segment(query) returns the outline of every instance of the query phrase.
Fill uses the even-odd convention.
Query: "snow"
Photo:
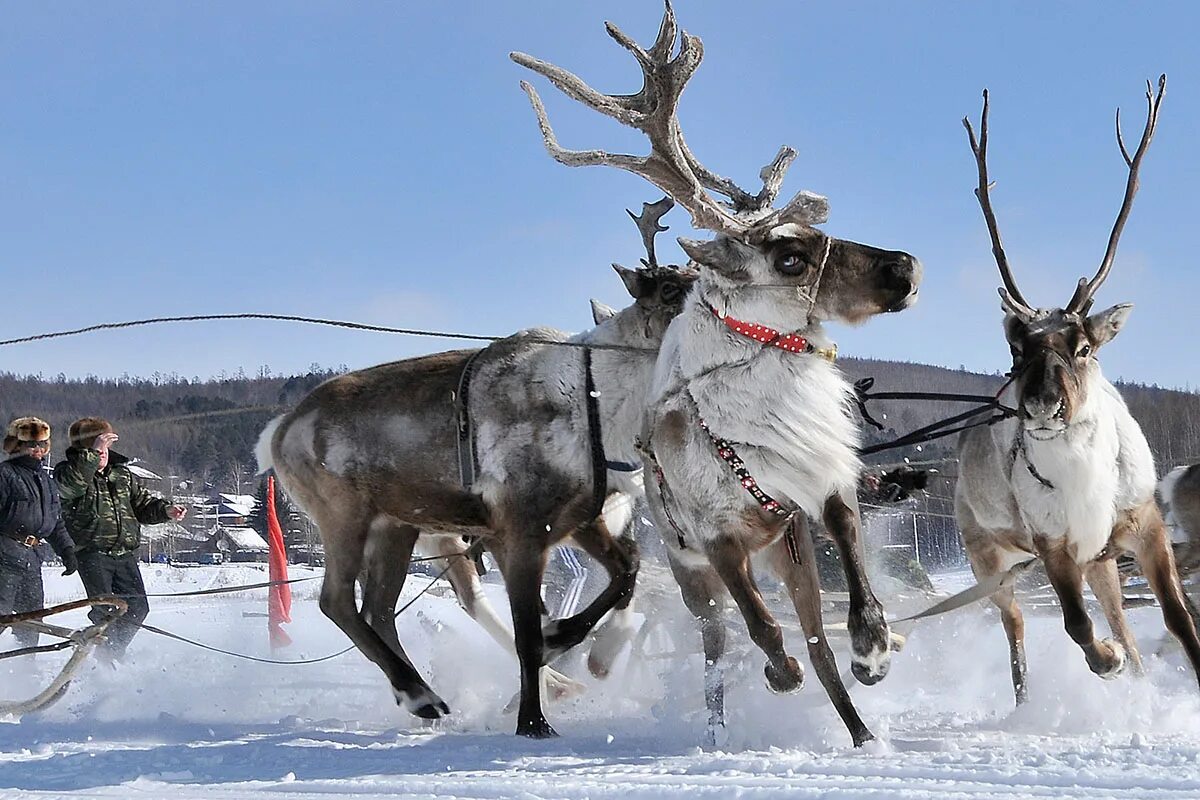
[[[164,798],[572,798],[940,798],[1192,798],[1200,796],[1200,696],[1195,678],[1176,646],[1162,648],[1162,622],[1155,607],[1129,611],[1147,662],[1148,677],[1102,681],[1090,674],[1053,608],[1026,613],[1031,703],[1014,711],[1003,634],[995,613],[982,603],[915,624],[887,679],[875,687],[852,686],[852,695],[879,740],[856,752],[811,672],[799,695],[775,696],[764,687],[761,653],[748,644],[741,619],[730,619],[730,647],[737,665],[728,679],[729,728],[720,749],[702,749],[704,719],[698,635],[680,602],[657,609],[640,658],[622,657],[607,682],[593,680],[573,654],[557,665],[589,685],[584,696],[546,709],[561,738],[535,742],[513,736],[514,717],[502,711],[516,689],[517,667],[438,585],[399,619],[401,638],[415,664],[456,712],[448,720],[426,725],[395,707],[382,674],[355,651],[317,665],[283,666],[241,661],[142,631],[117,671],[89,663],[63,700],[40,714],[0,725],[0,799],[65,797]],[[217,647],[269,658],[265,617],[264,590],[203,597],[153,598],[149,623]],[[276,658],[311,658],[339,651],[349,643],[317,609],[318,580],[293,585],[292,647],[274,653]],[[241,585],[265,580],[265,564],[210,567],[142,566],[151,593]],[[65,657],[56,654],[0,662],[0,696],[23,696]],[[78,580],[46,569],[48,602],[77,598]],[[790,649],[803,660],[803,638],[781,611]],[[413,598],[429,580],[416,574],[408,580],[403,597]],[[961,573],[942,581],[947,589],[963,583]],[[846,664],[846,641],[834,640],[835,649]],[[503,604],[501,591],[489,584],[494,603]],[[54,622],[80,624],[75,612]],[[897,614],[913,610],[900,602],[889,609]],[[319,574],[293,567],[292,577]],[[13,646],[4,633],[0,651]]]

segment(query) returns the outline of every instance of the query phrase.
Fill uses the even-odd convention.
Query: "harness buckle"
[[[21,544],[29,548],[36,547],[41,543],[37,536],[30,535],[21,540],[18,540]]]

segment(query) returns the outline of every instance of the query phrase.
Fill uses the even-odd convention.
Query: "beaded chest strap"
[[[701,419],[699,424],[713,442],[719,456],[729,465],[741,484],[750,494],[764,511],[779,517],[790,517],[794,512],[785,509],[782,505],[763,490],[746,468],[744,463],[738,456],[731,444],[726,440],[716,437],[711,431],[705,421]]]

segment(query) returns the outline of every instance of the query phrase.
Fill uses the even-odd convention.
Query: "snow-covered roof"
[[[194,534],[178,523],[173,521],[159,524],[143,525],[141,529],[143,539],[150,541],[157,541],[166,537],[203,540],[205,537],[201,534]]]
[[[257,504],[256,498],[252,495],[244,495],[220,493],[219,496],[222,500],[222,504],[238,515],[243,516],[248,516]]]
[[[234,543],[240,550],[255,550],[266,551],[270,548],[267,543],[254,529],[245,527],[224,527],[220,528]]]
[[[139,478],[150,480],[162,480],[161,476],[146,468],[139,465],[130,463],[126,466],[132,474]]]

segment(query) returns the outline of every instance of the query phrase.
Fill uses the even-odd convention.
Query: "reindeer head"
[[[680,95],[704,56],[700,39],[678,30],[669,0],[655,44],[646,50],[609,22],[607,33],[636,58],[644,74],[643,88],[634,95],[606,95],[596,91],[570,72],[522,53],[511,53],[512,60],[544,76],[567,95],[604,114],[644,132],[652,145],[648,157],[608,153],[600,150],[574,151],[559,147],[540,98],[531,85],[521,82],[534,108],[548,152],[565,166],[610,165],[641,175],[666,193],[690,213],[694,227],[719,234],[711,241],[680,240],[681,245],[700,269],[703,288],[719,296],[712,299],[727,306],[733,300],[753,310],[758,321],[794,330],[830,317],[857,323],[874,314],[901,310],[915,302],[922,269],[918,261],[907,253],[883,250],[833,238],[815,228],[829,217],[826,198],[802,191],[780,209],[772,207],[796,151],[785,146],[760,173],[763,188],[754,196],[704,167],[686,145],[676,116]],[[710,191],[728,198],[719,202]]]
[[[594,322],[598,326],[619,316],[628,317],[633,321],[624,324],[640,326],[642,335],[649,341],[660,342],[672,320],[682,311],[685,299],[697,277],[695,270],[671,265],[660,266],[656,258],[654,240],[657,233],[668,230],[658,222],[675,204],[668,196],[654,203],[643,203],[643,210],[640,216],[627,211],[641,233],[648,256],[641,260],[642,267],[630,269],[615,263],[612,265],[634,301],[633,305],[620,312],[596,300],[591,301]]]
[[[1004,286],[999,291],[1005,312],[1004,329],[1013,359],[1012,373],[1020,412],[1026,432],[1034,439],[1049,439],[1060,435],[1087,404],[1091,376],[1099,371],[1096,355],[1101,346],[1117,336],[1133,306],[1123,303],[1089,316],[1095,292],[1110,272],[1119,240],[1137,191],[1139,167],[1155,132],[1160,105],[1165,91],[1166,75],[1159,78],[1157,94],[1147,81],[1147,119],[1141,142],[1131,158],[1121,135],[1119,108],[1116,119],[1117,141],[1129,171],[1123,203],[1111,233],[1103,261],[1092,279],[1081,278],[1069,302],[1062,308],[1036,308],[1027,303],[1017,286],[1000,239],[998,227],[990,202],[990,187],[986,166],[988,105],[988,93],[985,89],[979,140],[967,118],[963,119],[977,163],[979,184],[975,192],[981,205]]]

